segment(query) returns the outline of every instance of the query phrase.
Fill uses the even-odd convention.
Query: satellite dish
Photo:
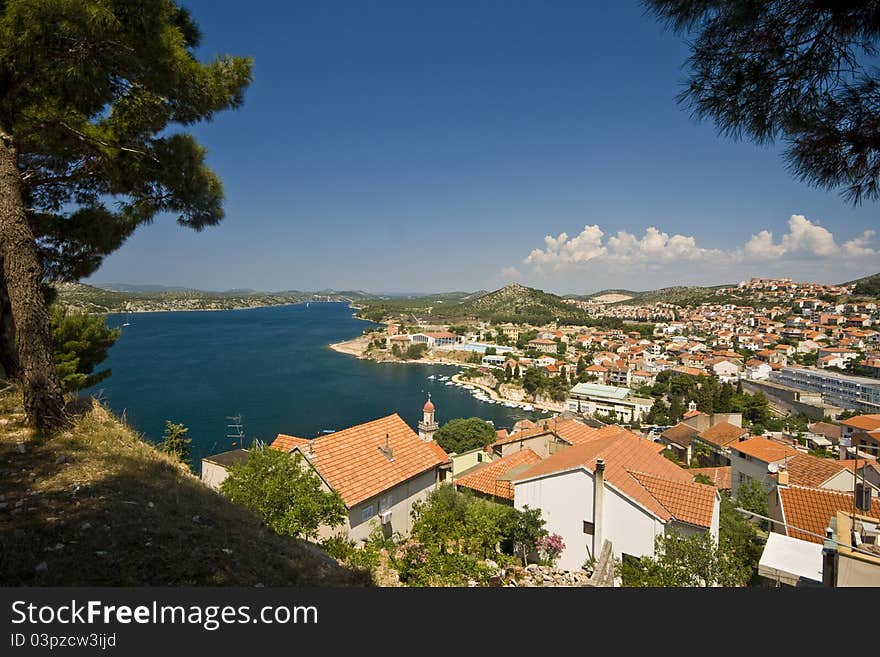
[[[778,464],[774,463],[769,463],[767,467],[768,471],[771,473],[777,473],[778,471]]]

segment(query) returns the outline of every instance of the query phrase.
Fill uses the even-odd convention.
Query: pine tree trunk
[[[11,308],[3,274],[2,258],[0,258],[0,365],[7,379],[19,379],[20,371],[15,343],[15,331]]]
[[[12,135],[0,128],[0,256],[3,262],[3,272],[18,341],[18,357],[23,387],[25,409],[29,423],[40,430],[52,430],[63,423],[63,396],[53,361],[49,317],[41,287],[42,273],[33,232],[27,220],[22,200],[20,175],[18,170],[16,149]]]

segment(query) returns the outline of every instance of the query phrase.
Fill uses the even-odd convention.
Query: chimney
[[[385,446],[380,446],[379,449],[386,457],[389,461],[393,461],[393,452],[390,446],[390,441],[388,432],[386,435]]]
[[[604,480],[605,464],[604,459],[600,458],[596,462],[594,477],[593,506],[593,520],[594,526],[592,555],[597,556],[603,545],[603,520],[604,498]]]
[[[777,486],[789,486],[789,474],[786,469],[784,463],[779,466],[777,477]]]
[[[856,508],[864,513],[868,513],[871,509],[871,489],[863,483],[856,483],[855,488],[855,502]]]

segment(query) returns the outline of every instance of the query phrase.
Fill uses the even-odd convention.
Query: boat
[[[335,430],[328,429],[324,429],[323,428],[322,433],[327,434],[334,433],[337,431]]]
[[[527,412],[531,412],[535,410],[533,406],[528,404],[527,404],[522,407],[522,410]]]
[[[427,377],[428,380],[432,380],[436,379],[436,375],[432,375],[434,374],[431,375]]]
[[[517,404],[510,401],[506,401],[502,403],[504,406],[509,408],[513,408],[517,407]]]
[[[128,322],[126,322],[121,325],[121,326],[125,327],[130,326],[130,323]]]
[[[444,385],[448,386],[452,386],[456,385],[456,383],[452,381],[447,381]]]

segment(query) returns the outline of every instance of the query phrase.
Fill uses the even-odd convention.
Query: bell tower
[[[418,423],[419,436],[423,441],[428,442],[432,441],[436,432],[439,428],[438,424],[435,420],[435,408],[430,398],[429,392],[428,399],[423,408],[423,419]]]

